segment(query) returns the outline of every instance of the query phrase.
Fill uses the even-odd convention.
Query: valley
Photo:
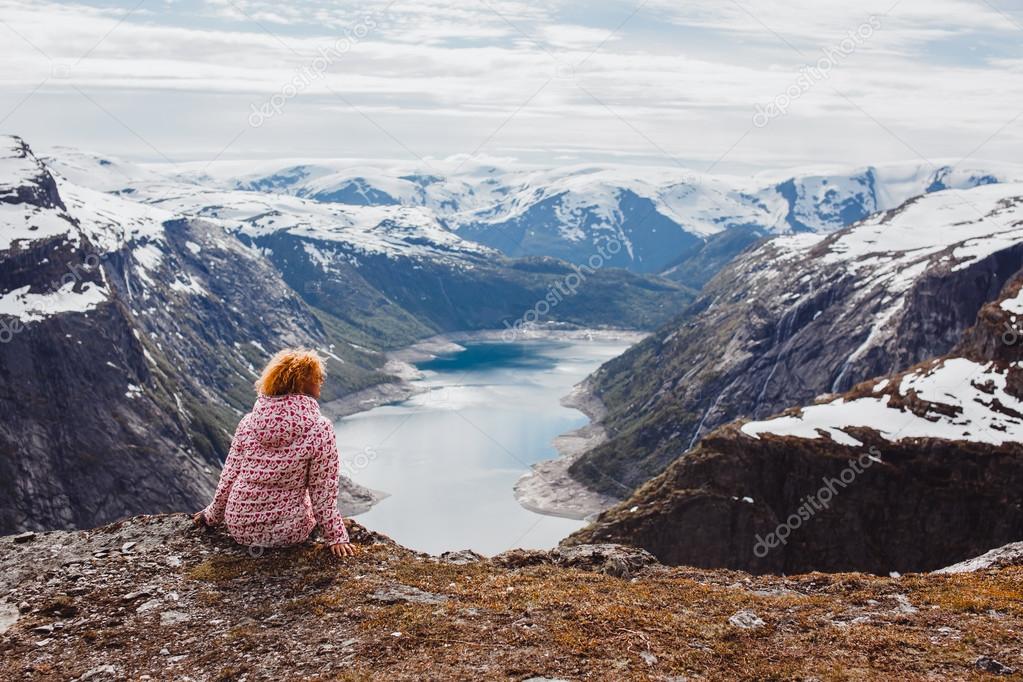
[[[0,515],[6,531],[93,525],[128,514],[195,508],[210,494],[235,422],[249,406],[255,371],[277,347],[301,345],[319,349],[329,364],[323,409],[339,421],[342,451],[350,453],[340,506],[415,547],[437,552],[463,544],[492,554],[519,543],[549,548],[570,531],[568,543],[612,540],[644,546],[663,562],[757,571],[926,569],[1016,539],[1019,519],[1003,509],[1016,476],[1017,442],[972,444],[974,403],[921,402],[915,388],[891,397],[890,410],[916,412],[929,423],[945,414],[965,414],[963,432],[883,443],[817,420],[777,437],[766,427],[751,427],[797,406],[858,429],[847,404],[865,385],[962,353],[965,341],[995,334],[978,321],[1023,267],[1022,173],[1010,166],[929,168],[919,164],[806,170],[747,178],[690,175],[666,169],[579,167],[541,170],[468,164],[445,176],[402,165],[366,167],[335,161],[139,165],[67,148],[38,156],[19,138],[8,138],[3,164],[4,261],[0,316],[9,332],[0,350],[3,401],[18,418],[4,424],[6,481],[18,481]],[[745,548],[800,504],[790,496],[870,445],[885,462],[867,477],[951,476],[944,489],[926,483],[892,501],[870,485],[783,550],[760,557]],[[941,543],[900,554],[915,506],[945,495],[951,510]],[[485,346],[498,355],[526,347],[547,348],[522,365],[440,370],[460,333],[471,359]],[[879,520],[858,514],[871,505],[885,509],[887,535],[863,534],[865,546],[822,547],[830,532]],[[610,345],[583,364],[566,361],[582,347],[556,338],[585,332],[634,334],[635,345]],[[487,514],[470,523],[462,510],[493,505],[504,530],[487,535]],[[991,516],[984,534],[969,534],[954,518]],[[421,507],[434,507],[446,532],[429,537]],[[963,488],[984,466],[1008,482]],[[1012,379],[992,408],[1015,416]],[[462,393],[475,399],[442,405],[430,397]],[[383,450],[373,446],[406,428],[407,432]],[[459,502],[458,489],[481,497]]]
[[[542,300],[574,270],[551,259],[512,261],[417,220],[403,211],[350,210],[244,193],[184,198],[170,185],[160,191],[167,201],[140,202],[142,191],[111,193],[75,184],[40,161],[20,138],[5,138],[0,163],[3,250],[0,254],[0,317],[10,332],[0,346],[0,403],[7,418],[0,427],[4,495],[0,526],[5,531],[93,525],[131,513],[200,508],[211,494],[235,424],[253,401],[251,383],[274,350],[290,346],[317,347],[327,360],[325,402],[398,380],[384,369],[386,352],[440,332],[502,327]],[[615,270],[589,274],[586,288],[550,308],[541,323],[646,328],[669,318],[692,294],[670,281]],[[374,494],[347,480],[341,498],[348,509],[370,504]],[[91,177],[98,188],[110,167],[97,161]]]
[[[416,362],[416,373],[408,384],[411,397],[341,419],[336,425],[343,470],[362,484],[389,494],[356,520],[400,540],[410,548],[435,554],[467,548],[489,556],[515,547],[550,549],[584,521],[539,515],[520,505],[512,494],[514,484],[536,462],[553,456],[552,440],[564,432],[589,423],[582,413],[559,405],[560,398],[602,362],[621,353],[630,344],[628,335],[576,333],[559,335],[545,334],[513,341],[460,338],[456,346]]]
[[[364,682],[368,680],[499,680],[511,682],[906,682],[1023,680],[1023,67],[1020,2],[625,2],[461,2],[2,0],[0,106],[0,681]]]
[[[811,403],[820,395],[845,391],[862,381],[902,370],[917,363],[949,352],[976,321],[983,304],[994,300],[1023,264],[1022,186],[1009,184],[984,186],[965,191],[950,190],[922,197],[831,235],[798,234],[776,238],[742,254],[718,273],[684,314],[593,375],[592,389],[609,410],[603,423],[611,438],[573,464],[573,474],[593,487],[611,492],[608,477],[634,488],[660,472],[715,428],[740,417],[764,418],[796,405]]]
[[[901,243],[907,249],[880,255],[869,245],[870,262],[896,278],[882,289],[891,313],[875,315],[861,340],[828,336],[826,344],[804,337],[799,346],[788,341],[812,332],[815,321],[831,326],[869,306],[870,296],[857,296],[857,307],[842,307],[840,316],[792,302],[760,358],[774,356],[765,366],[753,352],[730,380],[733,385],[763,376],[783,378],[788,401],[800,405],[799,392],[806,391],[801,407],[762,407],[768,384],[758,392],[723,393],[713,404],[714,422],[729,421],[701,436],[694,447],[676,446],[679,453],[662,471],[567,542],[626,542],[642,546],[668,563],[734,568],[757,573],[799,573],[811,571],[867,571],[881,574],[931,570],[1018,538],[1023,534],[1023,504],[1018,493],[1023,482],[1023,359],[1017,339],[1023,282],[1018,187],[1007,187],[994,197],[992,212],[979,219],[967,219],[974,205],[944,204],[940,209],[956,221],[949,240],[935,226],[901,235],[898,222],[908,220],[916,206],[877,221],[885,230],[885,244]],[[813,254],[826,261],[836,246],[876,227],[869,221],[825,241]],[[830,359],[830,370],[821,377],[807,372],[841,348],[854,349],[845,360]],[[657,423],[678,429],[679,420],[654,413],[642,427],[655,438]],[[636,440],[623,439],[611,447],[636,447]],[[867,287],[886,282],[875,270]],[[973,309],[973,324],[957,332]],[[605,444],[587,454],[599,459]],[[627,451],[618,450],[619,461],[628,461]],[[856,256],[853,246],[838,253]],[[914,285],[907,270],[921,277]],[[814,296],[835,296],[816,289]],[[651,452],[649,445],[633,453]]]

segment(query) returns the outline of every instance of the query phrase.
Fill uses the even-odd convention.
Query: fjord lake
[[[338,420],[336,427],[343,472],[360,484],[389,494],[370,510],[354,518],[410,548],[435,554],[450,550],[470,549],[489,556],[511,548],[551,548],[567,535],[584,525],[583,521],[538,514],[521,507],[513,495],[513,485],[536,462],[557,457],[552,441],[556,436],[587,424],[587,416],[559,402],[577,384],[604,362],[622,353],[630,345],[624,340],[571,339],[463,342],[461,351],[442,355],[416,365],[423,375],[412,383],[422,392],[403,402],[383,406]]]

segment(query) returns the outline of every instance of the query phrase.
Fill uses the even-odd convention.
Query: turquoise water
[[[420,363],[425,378],[414,382],[426,391],[406,401],[342,419],[336,426],[344,471],[359,483],[391,494],[369,511],[357,517],[359,521],[411,548],[432,553],[468,548],[490,556],[513,547],[548,548],[584,523],[578,521],[536,514],[521,507],[513,497],[513,485],[532,463],[557,456],[550,442],[556,436],[587,423],[581,412],[561,406],[559,402],[575,385],[605,361],[621,353],[628,345],[617,341],[533,341],[466,343],[464,351]]]

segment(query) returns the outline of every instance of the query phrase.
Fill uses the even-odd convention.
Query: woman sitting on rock
[[[243,417],[237,428],[212,503],[193,518],[197,525],[216,525],[225,521],[229,534],[240,544],[252,547],[276,547],[297,544],[307,539],[314,527],[319,526],[334,555],[340,557],[356,554],[337,508],[339,481],[339,457],[332,423],[320,413],[317,401],[325,376],[324,363],[315,352],[303,350],[283,350],[272,358],[255,384],[259,396],[252,411]]]

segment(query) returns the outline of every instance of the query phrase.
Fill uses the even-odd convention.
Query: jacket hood
[[[267,448],[280,448],[289,446],[303,439],[306,435],[319,421],[321,417],[317,401],[309,396],[296,394],[279,396],[259,396],[250,415],[250,428],[257,442]]]

